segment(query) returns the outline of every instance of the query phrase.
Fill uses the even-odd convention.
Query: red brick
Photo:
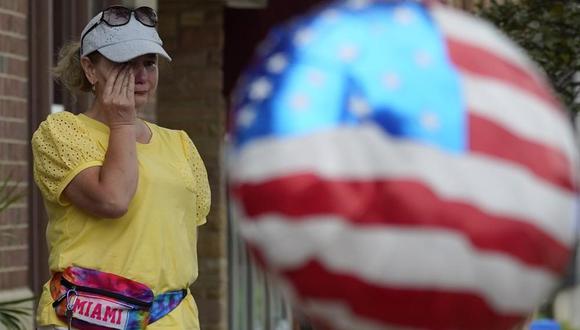
[[[0,139],[4,138],[7,139],[15,139],[25,141],[28,139],[27,123],[25,122],[22,123],[18,122],[4,121],[0,118]]]
[[[179,31],[179,51],[197,51],[207,49],[221,49],[223,43],[221,34],[216,32],[217,28],[209,26],[203,26],[199,27],[192,27],[184,28]]]
[[[181,53],[177,53],[171,57],[175,63],[179,63],[180,68],[185,67],[186,70],[197,69],[204,69],[209,67],[208,63],[209,59],[209,51],[205,49],[193,52]],[[170,72],[174,72],[178,70],[178,68],[170,63],[168,65],[161,68],[160,71],[160,75],[166,74]]]
[[[19,271],[0,272],[0,290],[11,289],[23,287],[28,287],[29,283],[29,270],[17,270]]]
[[[28,149],[29,145],[27,144],[10,143],[6,142],[0,142],[0,160],[19,161],[26,161],[28,158]]]
[[[26,224],[28,221],[28,210],[24,207],[13,207],[6,209],[0,213],[0,226],[13,225],[17,225]]]
[[[24,246],[24,247],[12,250],[12,249],[2,251],[0,249],[0,263],[1,267],[19,267],[28,265],[28,254],[29,252],[28,247]]]
[[[16,76],[23,78],[27,78],[27,69],[28,61],[4,56],[0,55],[0,72]]]
[[[28,164],[23,165],[13,164],[8,165],[4,164],[0,164],[0,182],[10,177],[10,181],[14,181],[19,182],[26,183],[28,178]]]
[[[0,8],[21,13],[22,14],[27,14],[28,10],[28,1],[26,0],[0,0]]]
[[[6,78],[0,77],[0,96],[8,96],[26,98],[28,95],[27,82],[11,78]]]
[[[0,96],[0,117],[7,117],[12,118],[27,119],[28,115],[28,105],[26,101],[2,100]]]
[[[10,53],[16,55],[23,56],[27,56],[27,40],[25,39],[18,38],[11,36],[4,35],[0,35],[0,44],[3,52]]]
[[[0,30],[7,31],[21,35],[26,37],[27,29],[26,22],[26,18],[17,16],[12,14],[0,13]]]
[[[3,229],[1,233],[2,237],[0,241],[0,247],[4,247],[18,245],[25,245],[28,243],[28,239],[29,229],[27,228],[9,228],[7,229]]]

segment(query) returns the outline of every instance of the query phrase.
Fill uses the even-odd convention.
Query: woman
[[[35,180],[42,193],[49,218],[47,236],[50,251],[49,264],[53,276],[45,285],[39,302],[37,321],[41,329],[108,327],[120,329],[199,329],[198,314],[194,300],[187,290],[197,277],[197,226],[203,224],[209,211],[210,194],[205,167],[194,145],[185,132],[166,129],[139,119],[138,114],[148,103],[155,92],[158,80],[157,56],[170,60],[156,31],[157,15],[153,9],[146,7],[132,9],[116,6],[102,11],[89,22],[81,34],[80,42],[65,46],[55,71],[58,79],[73,92],[93,92],[94,103],[86,113],[77,115],[65,112],[50,115],[40,126],[32,138]]]

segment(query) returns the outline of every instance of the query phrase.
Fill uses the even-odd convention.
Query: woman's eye
[[[150,67],[156,65],[156,62],[154,61],[147,61],[146,63],[145,61],[145,66]]]

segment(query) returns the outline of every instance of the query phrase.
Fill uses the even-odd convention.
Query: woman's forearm
[[[111,125],[108,148],[103,166],[100,171],[99,178],[99,183],[112,204],[126,210],[136,191],[138,182],[138,168],[136,146],[136,125],[132,124],[121,124],[119,125]]]

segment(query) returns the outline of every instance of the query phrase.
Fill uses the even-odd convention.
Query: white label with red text
[[[78,295],[74,304],[73,315],[74,318],[93,324],[115,329],[124,329],[128,318],[128,312],[131,308],[131,307],[104,297],[88,296],[83,293],[83,295]]]

